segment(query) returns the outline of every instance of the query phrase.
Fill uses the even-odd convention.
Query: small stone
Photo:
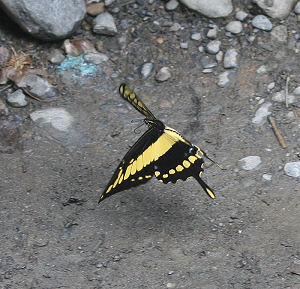
[[[288,35],[287,27],[284,25],[277,25],[271,32],[271,36],[273,39],[274,40],[283,43],[287,43]]]
[[[149,62],[146,62],[142,65],[141,70],[141,77],[142,79],[146,79],[151,75],[153,68],[154,64],[153,66],[153,63]]]
[[[295,88],[293,92],[293,94],[299,96],[300,94],[300,86],[299,86]]]
[[[170,283],[167,283],[166,287],[169,288],[175,288],[176,286],[176,284],[174,283],[168,282]]]
[[[264,174],[262,175],[263,179],[264,179],[268,181],[271,181],[272,179],[272,174]]]
[[[275,82],[272,82],[268,84],[267,87],[268,92],[269,92],[273,89],[275,88]]]
[[[201,33],[194,33],[191,35],[191,39],[197,41],[201,40],[202,38]]]
[[[280,92],[276,92],[272,97],[272,100],[278,102],[284,102],[285,104],[286,100],[285,90],[281,90]],[[295,102],[295,97],[294,95],[289,93],[288,96],[287,100],[288,104],[291,104]]]
[[[205,49],[204,46],[203,47],[202,45],[198,47],[198,51],[200,52],[204,52]]]
[[[259,29],[266,31],[271,31],[272,29],[272,24],[268,18],[266,16],[262,15],[257,15],[257,16],[253,18],[252,23],[253,26]]]
[[[99,64],[100,64],[109,60],[108,56],[102,53],[98,52],[89,52],[84,55],[84,60],[87,62],[93,63],[98,65]]]
[[[210,56],[206,55],[202,57],[201,56],[200,63],[204,69],[216,67],[217,65],[217,61],[216,63],[215,57]]]
[[[242,11],[238,11],[235,16],[237,20],[242,21],[244,21],[248,16],[248,14],[246,12]]]
[[[56,88],[50,84],[47,80],[44,79],[39,76],[32,74],[25,74],[19,82],[17,83],[18,87],[22,87],[27,89],[31,94],[41,99],[49,99],[54,97],[57,96],[58,92]]]
[[[87,14],[91,15],[92,16],[96,16],[104,12],[105,10],[105,6],[103,2],[99,2],[101,3],[93,3],[87,6]]]
[[[40,124],[51,123],[52,127],[58,130],[63,132],[67,132],[73,121],[73,117],[63,108],[50,108],[46,109],[40,110],[35,111],[30,114],[30,118],[35,122],[37,122]]]
[[[207,38],[212,39],[216,39],[218,31],[218,27],[216,26],[214,26],[214,27],[208,30],[207,34]]]
[[[86,52],[95,52],[96,50],[92,42],[86,39],[76,39],[71,41],[68,39],[66,39],[63,44],[63,47],[66,53],[71,56],[78,56]]]
[[[267,120],[267,116],[271,114],[271,112],[269,112],[269,110],[272,105],[272,104],[268,102],[263,104],[262,104],[258,110],[256,111],[255,116],[256,117],[252,118],[252,123],[259,126],[263,125],[266,121]]]
[[[184,42],[180,43],[180,45],[181,49],[188,49],[188,42]]]
[[[172,32],[176,32],[181,29],[181,25],[179,23],[175,23],[170,27],[169,31]]]
[[[155,77],[157,81],[162,82],[166,81],[167,80],[172,76],[169,68],[167,67],[162,67],[158,72]]]
[[[255,71],[259,74],[266,74],[264,73],[268,72],[267,67],[266,65],[262,65]]]
[[[202,72],[205,74],[212,73],[213,71],[213,69],[209,68],[205,68],[207,69],[203,69]]]
[[[112,4],[115,0],[105,0],[104,2],[106,7],[107,7]]]
[[[4,46],[0,46],[0,65],[5,62],[10,58],[10,54],[9,50],[5,47]]]
[[[222,73],[221,73],[218,78],[218,82],[217,85],[222,88],[229,86],[230,82],[229,75],[230,75],[230,71],[226,71]]]
[[[178,6],[179,4],[177,0],[172,0],[168,1],[166,5],[166,9],[167,11],[171,11],[175,10]]]
[[[216,54],[218,53],[220,49],[221,41],[217,40],[213,40],[209,42],[206,47],[207,52],[211,54]]]
[[[60,49],[52,49],[50,52],[49,56],[48,54],[48,59],[51,63],[56,64],[60,64],[65,58],[65,57],[63,53]]]
[[[238,63],[237,60],[238,56],[238,52],[233,48],[231,48],[227,50],[224,57],[224,68],[234,68],[238,67]]]
[[[18,107],[16,108],[25,107],[28,103],[25,98],[25,96],[22,90],[20,89],[17,90],[11,94],[7,96],[7,102],[13,107]]]
[[[110,13],[106,12],[100,14],[94,19],[93,24],[93,29],[94,33],[99,34],[111,36],[113,36],[117,34],[117,28],[114,21],[113,17]]]
[[[0,99],[0,118],[4,116],[8,116],[9,114],[8,108],[7,107],[4,102]]]
[[[296,5],[294,9],[294,11],[296,14],[300,14],[300,0]]]
[[[300,177],[300,161],[296,161],[298,162],[290,162],[285,164],[284,169],[285,172],[288,176],[297,178]]]
[[[261,158],[258,156],[248,156],[239,160],[239,166],[243,169],[248,171],[253,170],[257,170],[262,161],[261,162]]]
[[[223,51],[219,51],[216,55],[216,59],[218,63],[221,63],[223,61],[223,57],[224,55]]]
[[[243,28],[242,23],[239,21],[232,21],[228,23],[225,27],[226,30],[233,34],[238,34],[242,32]]]

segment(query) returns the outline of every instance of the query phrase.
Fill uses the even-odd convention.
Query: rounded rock
[[[237,59],[238,57],[238,53],[235,48],[231,48],[227,50],[224,56],[224,68],[234,68],[238,67],[238,63]]]
[[[206,47],[207,52],[211,54],[216,54],[218,53],[220,49],[221,41],[217,40],[213,40],[209,42]]]
[[[242,32],[243,28],[242,23],[239,21],[232,21],[228,23],[225,27],[225,29],[229,32],[233,34],[238,34]]]
[[[155,79],[159,82],[163,82],[167,80],[172,76],[169,68],[167,67],[162,67],[158,72],[155,77]]]
[[[25,98],[25,95],[24,95],[22,90],[20,89],[19,89],[7,96],[7,103],[13,107],[18,107],[16,108],[25,107],[28,103]]]
[[[242,21],[244,21],[248,16],[249,15],[245,12],[241,10],[242,11],[238,11],[235,16],[237,20]]]
[[[151,75],[153,68],[154,64],[153,66],[153,63],[149,62],[146,62],[142,65],[141,70],[141,77],[142,79],[146,79]]]
[[[256,28],[266,31],[271,31],[272,29],[272,24],[268,18],[266,16],[262,15],[258,15],[252,19],[252,25]]]
[[[288,176],[297,178],[300,177],[300,161],[296,162],[290,162],[285,164],[284,169],[285,172]]]

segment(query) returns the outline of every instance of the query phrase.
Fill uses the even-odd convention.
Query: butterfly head
[[[154,127],[158,129],[159,130],[163,131],[165,127],[163,123],[160,120],[156,119],[151,119],[148,118],[144,119],[145,124],[149,126],[147,127]]]

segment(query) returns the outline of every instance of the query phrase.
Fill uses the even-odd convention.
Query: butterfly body
[[[176,183],[177,179],[185,180],[189,177],[194,177],[211,198],[215,198],[213,191],[209,187],[200,177],[203,170],[204,161],[202,157],[207,155],[197,146],[192,144],[182,136],[175,130],[165,125],[153,115],[145,105],[126,84],[121,84],[120,89],[120,95],[131,104],[146,117],[145,122],[148,126],[148,129],[129,150],[122,160],[102,194],[99,201],[100,202],[107,197],[116,193],[147,182],[154,176],[160,181],[164,183]]]

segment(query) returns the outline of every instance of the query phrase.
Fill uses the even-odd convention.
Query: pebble
[[[237,59],[238,57],[238,53],[235,48],[231,48],[227,50],[224,56],[224,68],[234,68],[238,67],[238,63]]]
[[[200,52],[204,52],[205,49],[204,46],[203,47],[202,45],[198,47],[198,51]]]
[[[168,11],[172,11],[176,9],[178,7],[179,3],[177,0],[171,0],[167,2],[166,5],[166,10]]]
[[[206,47],[206,51],[211,54],[216,54],[218,53],[220,49],[221,41],[217,40],[213,40],[209,42]]]
[[[28,103],[25,98],[25,96],[22,90],[20,89],[17,90],[11,94],[7,96],[7,103],[13,107],[21,108],[19,107],[25,107]]]
[[[93,3],[87,6],[87,10],[86,8],[87,14],[88,14],[92,16],[96,16],[104,12],[105,10],[105,6],[103,2],[99,3]]]
[[[153,68],[154,64],[153,66],[153,63],[149,62],[146,62],[142,65],[141,70],[141,77],[142,79],[146,79],[151,75]]]
[[[176,32],[181,29],[181,25],[179,23],[175,23],[170,27],[169,31],[172,32]]]
[[[288,34],[287,27],[284,25],[277,25],[271,32],[271,36],[275,41],[283,43],[287,43],[288,38]]]
[[[35,111],[30,114],[30,118],[35,122],[39,122],[37,123],[42,124],[51,123],[52,127],[58,130],[63,132],[67,132],[73,121],[73,117],[63,108],[50,108],[46,109],[40,110]]]
[[[0,97],[0,118],[4,116],[8,116],[9,114],[8,108],[7,107],[3,101],[2,101]]]
[[[262,15],[258,15],[252,19],[252,25],[256,28],[266,31],[271,31],[272,29],[272,24],[268,18],[266,16]]]
[[[181,49],[188,49],[188,42],[184,42],[180,43],[180,45]]]
[[[172,76],[169,68],[167,67],[162,67],[157,73],[155,77],[155,79],[159,82],[163,82],[171,78],[171,76]]]
[[[282,90],[279,92],[274,93],[273,97],[272,95],[272,100],[278,102],[283,102],[285,103],[286,101],[285,90]],[[287,100],[288,104],[294,103],[295,101],[295,97],[294,95],[289,93],[288,96]]]
[[[48,61],[49,61],[54,64],[60,64],[65,58],[64,54],[63,53],[60,49],[51,49],[51,50],[48,56]]]
[[[263,179],[264,179],[268,181],[271,181],[272,179],[272,174],[264,174],[262,175]]]
[[[295,88],[293,92],[293,94],[294,94],[298,96],[300,95],[300,86],[299,86]]]
[[[197,41],[201,40],[202,38],[201,33],[194,33],[191,35],[191,39]]]
[[[300,0],[295,6],[294,11],[296,14],[300,14]]]
[[[219,75],[217,85],[222,88],[226,87],[230,84],[230,80],[229,75],[230,77],[230,71],[226,71],[224,72]]]
[[[67,55],[74,56],[78,56],[86,52],[95,52],[96,50],[92,42],[86,39],[76,39],[71,41],[68,39],[66,39],[63,44],[63,47]]]
[[[52,98],[56,96],[57,96],[58,92],[56,88],[47,81],[42,78],[39,76],[32,74],[25,74],[23,78],[18,82],[18,86],[21,87],[25,88],[33,95],[43,100]]]
[[[223,51],[219,51],[216,55],[216,59],[218,63],[221,63],[223,61],[223,57],[224,55]]]
[[[10,54],[9,50],[5,47],[4,46],[0,46],[0,65],[5,62],[10,58]]]
[[[175,285],[177,284],[173,283],[170,282],[166,284],[166,287],[169,288],[174,288],[177,286]]]
[[[241,10],[242,11],[238,11],[235,16],[237,20],[242,21],[244,21],[248,16],[248,14],[246,12]]]
[[[262,65],[255,71],[259,74],[265,74],[268,70],[266,65]]]
[[[84,60],[87,62],[93,63],[98,65],[99,64],[100,64],[109,60],[108,56],[103,53],[97,52],[89,52],[84,55]]]
[[[105,35],[112,36],[116,35],[118,31],[114,21],[113,17],[110,13],[106,12],[100,14],[94,19],[93,24],[93,29],[94,33],[99,34]]]
[[[233,10],[232,1],[230,0],[209,0],[211,1],[203,0],[181,0],[180,2],[185,5],[189,8],[198,12],[208,17],[215,18],[228,16],[232,11]]]
[[[272,105],[270,102],[267,102],[263,104],[258,109],[255,114],[255,116],[256,117],[252,118],[252,123],[259,126],[263,125],[266,121],[267,120],[267,116],[271,114],[271,112],[269,112],[269,110]]]
[[[285,170],[286,175],[297,178],[300,177],[300,161],[296,161],[298,162],[292,162],[286,163],[284,167],[284,172]]]
[[[215,57],[210,56],[206,55],[202,57],[201,56],[200,63],[204,69],[216,67],[217,65],[217,61],[216,63]]]
[[[253,170],[255,170],[259,168],[259,166],[261,163],[262,162],[260,157],[258,156],[248,156],[244,158],[243,158],[238,161],[239,162],[239,166],[243,169],[248,171]]]
[[[269,92],[273,89],[275,88],[275,82],[272,82],[268,84],[267,87],[268,92]]]
[[[116,1],[114,0],[105,0],[104,2],[106,7],[107,7],[113,3],[114,2]]]
[[[207,38],[211,39],[215,39],[217,38],[218,28],[219,27],[215,26],[214,27],[208,30],[207,34]]]
[[[225,27],[226,30],[233,34],[238,34],[242,32],[243,28],[242,23],[239,21],[232,21],[228,23]]]

